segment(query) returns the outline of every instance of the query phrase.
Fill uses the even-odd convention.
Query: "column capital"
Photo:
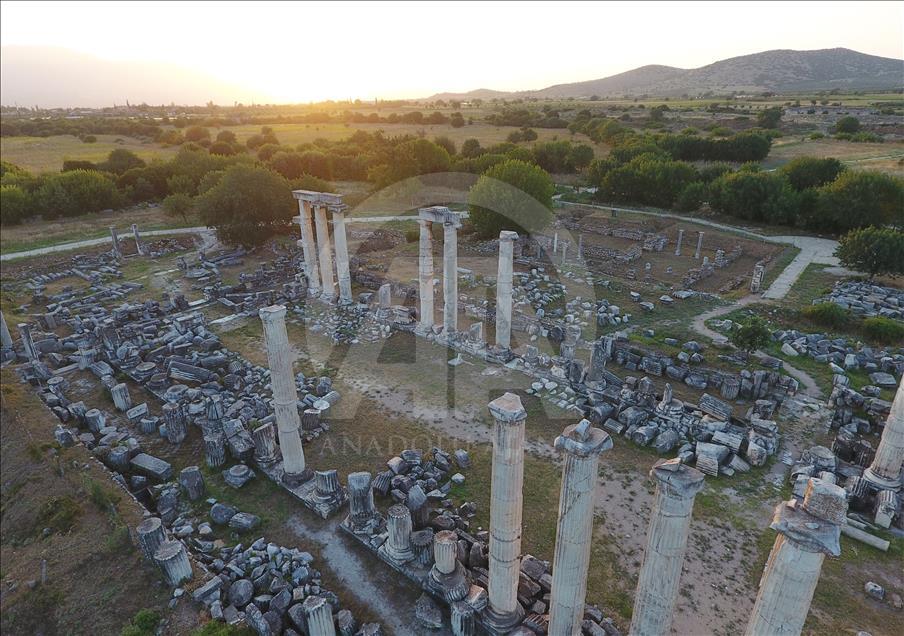
[[[273,305],[259,309],[259,316],[264,323],[270,324],[284,318],[286,314],[286,307],[283,305]]]
[[[488,408],[494,419],[500,422],[512,424],[516,424],[522,422],[526,419],[526,411],[523,407],[519,395],[508,392],[488,403]]]
[[[510,231],[504,230],[500,232],[499,239],[501,241],[507,241],[511,242],[515,241],[519,239],[519,234],[514,231]]]
[[[669,495],[684,499],[693,498],[703,488],[705,476],[701,471],[681,463],[678,458],[667,460],[658,460],[650,472],[650,476],[657,481],[660,487]]]
[[[836,557],[840,555],[840,526],[845,523],[847,508],[846,492],[843,488],[816,478],[810,478],[803,502],[793,500],[780,503],[776,508],[770,527],[783,535],[804,551],[827,554]]]
[[[591,426],[588,420],[582,419],[579,423],[566,427],[561,435],[555,439],[554,446],[557,450],[563,451],[579,457],[588,457],[599,454],[614,447],[610,435],[602,430]]]

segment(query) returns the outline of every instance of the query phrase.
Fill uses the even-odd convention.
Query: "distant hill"
[[[668,66],[650,65],[600,79],[551,86],[543,89],[505,93],[484,89],[459,94],[445,93],[435,95],[429,99],[481,99],[525,97],[554,98],[635,95],[667,96],[698,95],[709,92],[720,94],[735,92],[774,92],[781,93],[837,89],[844,90],[880,90],[904,87],[904,60],[874,56],[843,48],[807,51],[774,50],[726,59],[695,69],[682,69]]]

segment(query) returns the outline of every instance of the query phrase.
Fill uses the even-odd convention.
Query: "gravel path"
[[[37,256],[80,248],[101,245],[112,241],[110,236],[65,243],[29,250],[0,254],[0,261],[6,261]],[[210,239],[204,235],[215,236],[214,231],[208,227],[195,227],[145,231],[140,232],[142,237],[150,237],[198,233],[205,237],[205,243]],[[119,239],[124,240],[127,235],[122,235]]]

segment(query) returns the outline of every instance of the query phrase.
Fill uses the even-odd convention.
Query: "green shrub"
[[[142,609],[136,613],[130,622],[121,632],[121,636],[153,636],[156,632],[157,627],[161,621],[161,617],[159,613],[150,609]]]
[[[829,329],[842,329],[849,325],[851,318],[850,312],[835,303],[825,302],[809,306],[803,309],[802,313],[805,318],[816,324]]]
[[[81,512],[79,505],[75,500],[68,496],[57,496],[49,499],[41,506],[36,521],[36,530],[40,531],[46,527],[58,533],[67,533],[75,524],[77,519]]]
[[[904,341],[904,323],[889,318],[881,317],[872,317],[864,320],[862,324],[862,332],[867,339],[881,344],[898,345]]]
[[[408,243],[418,242],[420,233],[419,229],[409,229],[405,231],[405,238]]]

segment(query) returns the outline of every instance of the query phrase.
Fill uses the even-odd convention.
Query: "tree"
[[[800,191],[810,188],[815,188],[833,182],[846,167],[836,158],[822,158],[803,156],[793,159],[780,169],[786,176],[794,189]]]
[[[757,316],[752,316],[746,321],[736,326],[730,333],[729,338],[732,343],[737,347],[748,354],[756,350],[767,346],[771,340],[771,332],[763,319]]]
[[[217,134],[216,139],[217,142],[224,142],[230,144],[234,144],[237,142],[237,138],[234,132],[229,130],[222,130]]]
[[[114,207],[121,202],[121,198],[112,179],[101,173],[94,171],[77,170],[58,174],[45,175],[35,193],[36,212],[42,214],[47,218],[70,217]]]
[[[464,141],[461,148],[461,155],[466,158],[475,158],[483,153],[479,140],[473,138],[469,138]]]
[[[484,238],[494,238],[503,230],[512,230],[522,232],[534,232],[548,225],[553,217],[551,209],[553,195],[555,188],[549,174],[539,167],[519,160],[506,160],[490,168],[478,180],[469,193],[469,208],[473,225],[478,236]]]
[[[198,126],[192,126],[185,129],[184,136],[185,140],[191,142],[199,142],[203,140],[210,140],[210,131],[204,127]]]
[[[209,227],[216,227],[219,237],[227,243],[253,247],[261,244],[275,234],[289,227],[296,207],[288,182],[278,174],[260,166],[235,165],[226,170],[219,182],[197,200],[197,209],[202,222]]]
[[[771,107],[760,111],[757,114],[756,120],[758,125],[763,128],[770,129],[778,128],[783,112],[782,107]]]
[[[450,157],[456,155],[456,148],[455,144],[453,140],[447,136],[443,135],[443,136],[434,137],[434,143],[445,149],[449,153]]]
[[[889,225],[899,228],[904,228],[904,180],[887,174],[872,171],[848,170],[842,173],[832,182],[819,190],[818,213],[816,217],[821,227],[843,232],[850,229],[872,225],[879,227]]]
[[[177,217],[181,217],[183,221],[187,221],[188,215],[192,210],[194,206],[194,201],[191,196],[183,193],[175,193],[166,197],[162,203],[165,212],[168,216]]]
[[[795,192],[786,178],[781,174],[741,169],[737,172],[725,174],[713,181],[709,188],[711,205],[717,211],[744,219],[782,224],[793,224],[798,216],[798,200]]]
[[[589,145],[583,144],[578,144],[572,146],[569,152],[569,162],[573,165],[576,170],[580,171],[589,166],[594,157],[594,151]]]
[[[33,212],[33,205],[28,194],[21,187],[14,185],[2,185],[0,188],[0,225],[4,226],[9,225],[19,224]]]
[[[861,126],[860,121],[856,118],[852,116],[845,116],[838,120],[835,125],[835,133],[846,133],[850,134],[858,132]]]
[[[235,155],[237,151],[233,145],[224,141],[217,141],[212,143],[208,150],[210,154],[225,156]]]
[[[871,279],[877,275],[885,275],[896,276],[904,274],[904,232],[888,228],[867,227],[850,231],[841,238],[835,254],[844,266],[869,274]]]
[[[134,153],[125,149],[115,149],[109,153],[107,160],[98,166],[98,168],[119,175],[123,174],[130,169],[144,167],[146,163]]]

